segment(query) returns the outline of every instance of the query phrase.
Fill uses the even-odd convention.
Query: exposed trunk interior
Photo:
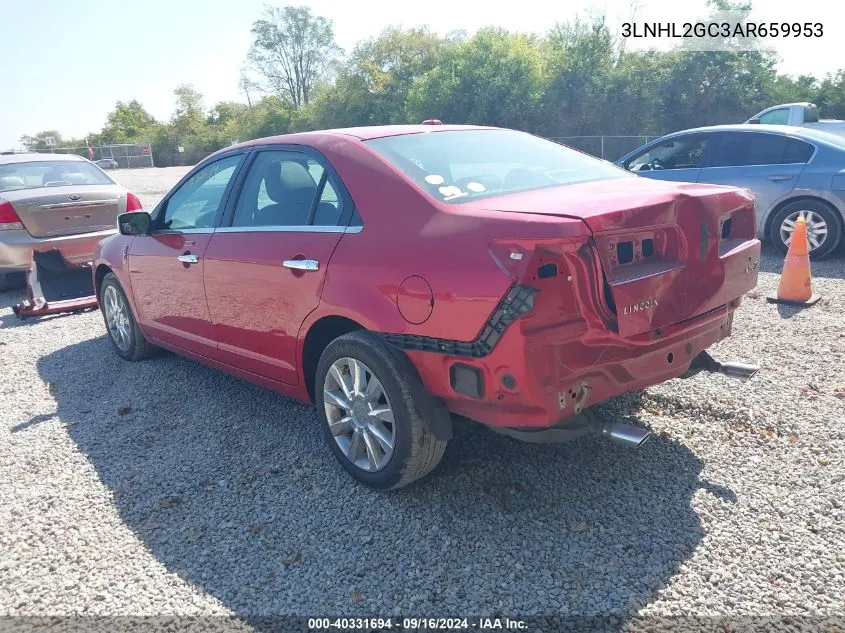
[[[35,271],[37,284],[40,289],[40,293],[34,288],[36,296],[40,295],[49,303],[74,299],[95,295],[91,267],[76,265],[68,262],[58,249],[44,252],[34,252]]]

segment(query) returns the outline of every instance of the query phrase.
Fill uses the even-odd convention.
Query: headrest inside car
[[[316,191],[317,184],[308,171],[302,164],[290,161],[271,161],[266,167],[263,178],[267,195],[275,202],[279,203],[290,199],[292,195],[304,193],[312,196]]]

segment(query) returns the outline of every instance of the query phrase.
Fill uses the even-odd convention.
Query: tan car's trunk
[[[91,185],[75,186],[59,186],[3,192],[3,198],[11,203],[25,228],[34,237],[51,237],[106,230],[115,227],[116,217],[126,205],[124,189],[117,185]]]

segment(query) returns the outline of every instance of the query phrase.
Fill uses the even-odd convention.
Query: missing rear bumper
[[[13,310],[17,317],[22,319],[28,317],[80,311],[97,308],[98,303],[94,288],[91,267],[70,263],[58,249],[43,252],[33,251],[30,270],[27,274],[27,299],[14,306]]]
[[[572,416],[555,426],[541,429],[521,428],[506,428],[488,427],[497,432],[527,443],[561,443],[571,441],[587,435],[598,435],[607,438],[612,441],[634,447],[639,447],[651,437],[652,431],[622,422],[606,422],[592,409],[588,409],[580,414]]]

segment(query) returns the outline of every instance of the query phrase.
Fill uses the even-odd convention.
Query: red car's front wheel
[[[147,341],[143,335],[133,314],[128,300],[116,276],[112,273],[108,273],[103,279],[100,288],[99,303],[113,348],[119,356],[127,360],[136,361],[153,356],[158,349]]]
[[[447,442],[436,438],[420,415],[421,401],[429,397],[416,376],[408,375],[383,341],[371,333],[359,331],[341,336],[328,345],[322,355],[317,368],[315,398],[319,416],[329,445],[344,469],[361,482],[379,489],[400,488],[428,474],[441,461]]]

